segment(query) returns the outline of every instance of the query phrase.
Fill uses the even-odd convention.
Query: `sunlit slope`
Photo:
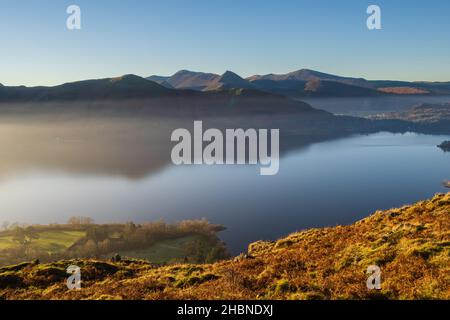
[[[274,242],[260,241],[249,245],[249,252],[231,260],[206,265],[180,264],[161,267],[140,261],[103,262],[90,260],[64,261],[47,265],[27,264],[0,269],[0,296],[7,299],[39,298],[52,299],[279,299],[369,299],[374,298],[397,299],[450,299],[450,194],[437,195],[431,199],[401,208],[378,212],[352,225],[301,231]],[[68,291],[65,284],[65,268],[71,264],[77,264],[82,270],[83,288],[79,291]],[[375,265],[381,268],[382,290],[368,290],[366,285],[368,265]]]

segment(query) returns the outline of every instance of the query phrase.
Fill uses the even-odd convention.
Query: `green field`
[[[191,245],[196,244],[206,253],[211,247],[204,240],[201,236],[189,236],[180,238],[161,241],[150,247],[145,249],[121,251],[117,253],[123,257],[142,259],[155,263],[165,263],[176,260],[181,262],[188,255],[186,248]]]
[[[50,253],[60,252],[70,247],[73,243],[86,235],[86,231],[60,230],[53,231],[46,231],[38,232],[39,238],[32,241],[31,246],[44,250]],[[4,236],[0,236],[0,250],[12,248],[19,244],[15,241],[14,241],[12,236],[8,235]]]
[[[136,225],[132,223],[120,224],[108,224],[98,225],[94,224],[38,225],[12,228],[0,232],[0,265],[5,265],[36,260],[43,262],[53,261],[58,259],[85,258],[102,258],[109,259],[117,254],[125,258],[143,259],[151,262],[160,264],[174,262],[204,262],[222,258],[227,255],[226,249],[215,233],[224,227],[211,224],[205,220],[182,221],[178,224],[170,225],[163,222],[155,222],[142,225]]]
[[[203,254],[206,255],[212,246],[201,236],[193,235],[174,239],[162,240],[147,248],[143,249],[129,250],[119,251],[118,254],[123,257],[147,260],[154,263],[166,263],[172,261],[178,261],[182,262],[188,256],[192,255],[188,250],[189,247],[194,247]],[[51,231],[42,231],[38,232],[39,238],[33,240],[30,246],[50,253],[59,253],[63,252],[78,240],[86,236],[86,231],[60,230],[53,230]],[[0,250],[17,247],[19,242],[14,241],[11,235],[0,235]]]

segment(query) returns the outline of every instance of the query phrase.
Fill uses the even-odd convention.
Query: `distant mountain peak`
[[[311,69],[303,68],[298,70],[284,74],[274,74],[272,73],[264,75],[257,75],[249,77],[247,80],[251,81],[260,80],[284,81],[289,80],[305,81],[309,81],[314,79],[327,80],[365,80],[361,78],[355,78],[343,77],[332,74],[322,72],[313,70]]]
[[[220,81],[227,82],[240,82],[244,81],[245,83],[245,80],[241,77],[235,73],[227,70],[226,72],[221,75],[220,80]]]
[[[197,74],[202,72],[197,72],[185,69],[183,69],[178,71],[172,76],[174,76],[188,74]]]
[[[235,73],[228,70],[219,77],[215,78],[204,90],[205,91],[217,90],[238,89],[249,89],[254,87],[250,82],[244,79]]]
[[[132,74],[127,74],[117,77],[110,78],[110,80],[112,83],[122,81],[141,81],[145,80],[145,79],[139,76]]]
[[[147,79],[155,82],[168,88],[185,89],[189,89],[196,90],[200,91],[207,87],[214,81],[220,77],[219,75],[213,73],[209,73],[199,72],[183,69],[178,71],[171,76],[166,77],[154,75],[146,78]]]
[[[209,73],[205,72],[188,70],[187,69],[183,69],[178,71],[170,77],[168,77],[172,79],[178,77],[188,77],[192,76],[197,77],[218,77],[218,75],[213,73]]]

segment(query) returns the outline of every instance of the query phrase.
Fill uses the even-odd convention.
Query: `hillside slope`
[[[220,78],[220,75],[209,73],[197,72],[186,70],[181,70],[170,76],[158,76],[156,75],[145,78],[147,79],[162,84],[167,83],[174,88],[179,89],[184,89],[197,90],[201,91],[211,84],[213,82]]]
[[[376,119],[393,119],[409,121],[419,123],[437,123],[442,121],[446,122],[450,122],[450,103],[446,103],[442,104],[423,104],[414,107],[408,110],[401,112],[394,112],[386,113],[375,115],[369,118]]]
[[[401,208],[378,212],[352,225],[301,231],[274,242],[260,241],[249,245],[249,252],[231,260],[205,265],[180,264],[160,267],[143,261],[106,262],[87,260],[63,261],[51,264],[26,263],[0,269],[0,297],[4,299],[253,299],[368,299],[375,298],[398,299],[450,299],[450,193],[437,195],[431,199]],[[78,291],[68,291],[65,284],[66,275],[65,270],[71,263],[81,267],[83,288]],[[381,268],[382,289],[370,291],[366,286],[366,268],[374,263]]]
[[[130,74],[121,76],[122,77],[78,81],[50,87],[27,87],[23,86],[13,87],[0,86],[0,103],[7,102],[35,102],[58,101],[76,101],[128,99],[151,98],[174,94],[174,91],[156,83],[134,75]]]
[[[448,95],[450,92],[450,82],[413,82],[401,81],[379,80],[367,80],[363,78],[346,77],[307,69],[303,69],[285,74],[272,74],[252,76],[246,79],[255,85],[263,83],[267,89],[269,83],[273,84],[268,88],[276,90],[280,93],[280,87],[291,87],[291,88],[284,88],[285,94],[289,96],[304,96],[308,90],[303,91],[301,90],[293,91],[292,88],[295,82],[300,89],[303,83],[314,81],[319,81],[327,83],[334,89],[343,90],[336,96],[362,96],[365,94],[372,96],[377,94],[396,95]],[[334,90],[324,90],[323,96],[332,96]],[[316,93],[320,95],[321,91]]]
[[[409,123],[412,130],[419,127],[426,128],[437,133],[442,132],[444,133],[449,131],[450,125],[450,103],[443,104],[423,104],[402,112],[393,112],[378,114],[367,118],[374,120],[401,121],[405,121]]]

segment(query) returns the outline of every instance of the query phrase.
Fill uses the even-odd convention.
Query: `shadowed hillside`
[[[27,87],[23,86],[13,87],[0,86],[0,102],[35,102],[58,101],[69,101],[115,99],[126,99],[135,98],[133,99],[156,97],[173,94],[173,90],[171,90],[154,82],[146,80],[140,77],[133,75],[125,75],[120,77],[81,81],[69,83],[51,87]]]
[[[450,103],[443,104],[422,104],[402,112],[396,112],[384,113],[372,116],[371,119],[380,120],[396,120],[407,121],[411,123],[413,127],[419,125],[419,126],[428,127],[436,132],[440,131],[445,132],[450,128]]]
[[[449,261],[450,247],[450,194],[439,194],[429,200],[400,208],[377,212],[353,225],[301,231],[274,242],[259,241],[250,245],[248,252],[233,259],[212,264],[178,264],[160,267],[142,261],[130,260],[115,262],[84,260],[63,261],[51,264],[26,263],[0,269],[0,297],[7,299],[313,299],[450,299]],[[66,275],[65,268],[72,264],[79,265],[82,273],[82,289],[78,291],[68,291],[65,284]],[[375,264],[381,268],[382,290],[368,290],[366,286],[367,266]]]
[[[376,115],[370,118],[377,119],[397,119],[419,123],[435,123],[444,122],[443,124],[447,123],[447,125],[450,125],[450,103],[446,103],[444,104],[421,104],[403,112],[398,112],[384,113]]]

